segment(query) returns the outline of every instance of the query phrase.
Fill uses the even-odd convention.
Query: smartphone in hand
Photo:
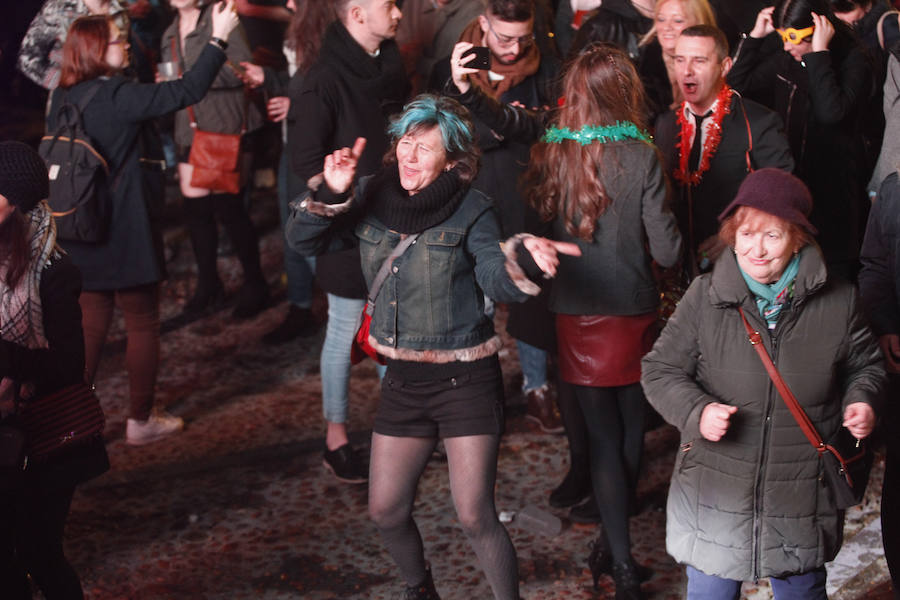
[[[491,66],[491,53],[489,47],[476,46],[471,48],[461,55],[461,60],[465,67],[483,70],[489,70]],[[475,58],[466,64],[466,59],[474,54]]]

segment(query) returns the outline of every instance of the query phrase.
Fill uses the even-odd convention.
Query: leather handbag
[[[187,108],[191,127],[194,131],[188,162],[193,168],[190,186],[235,194],[239,193],[242,186],[242,171],[240,163],[242,137],[246,130],[248,103],[245,91],[241,129],[239,134],[218,133],[200,129],[192,105]],[[182,74],[174,37],[171,44],[173,60],[179,65],[179,78]]]
[[[369,335],[371,319],[375,306],[375,300],[381,287],[388,276],[391,265],[396,258],[403,254],[408,247],[414,243],[419,234],[409,235],[400,241],[384,261],[370,286],[366,305],[362,312],[362,321],[351,345],[351,364],[357,364],[368,356],[379,364],[385,364],[384,358],[369,344]]]
[[[824,479],[832,491],[837,509],[845,509],[860,503],[864,496],[874,458],[871,450],[864,440],[856,440],[845,427],[841,427],[827,442],[823,440],[791,391],[787,386],[762,344],[761,336],[748,322],[742,308],[738,307],[749,340],[757,352],[767,372],[795,420],[824,463]]]
[[[98,398],[88,383],[77,383],[61,389],[53,393],[35,398],[20,405],[20,423],[26,435],[26,449],[30,463],[40,463],[68,449],[101,437],[105,426],[105,417]]]

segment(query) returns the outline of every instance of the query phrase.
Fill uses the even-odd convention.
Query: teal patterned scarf
[[[738,263],[740,272],[750,291],[754,294],[760,315],[765,319],[770,330],[774,330],[782,308],[789,303],[794,291],[794,283],[799,267],[799,255],[794,255],[777,282],[770,284],[763,284],[758,282],[744,272]]]

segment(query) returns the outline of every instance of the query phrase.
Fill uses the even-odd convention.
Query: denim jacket
[[[426,362],[472,361],[496,353],[502,345],[495,333],[492,321],[484,315],[484,294],[499,302],[520,302],[538,293],[540,288],[528,279],[516,260],[516,247],[524,236],[518,235],[500,244],[500,226],[491,200],[478,191],[470,189],[455,212],[442,223],[420,233],[418,238],[394,263],[378,294],[370,328],[370,343],[382,354],[390,358]],[[300,254],[315,255],[343,249],[352,244],[359,244],[363,274],[370,285],[383,262],[404,235],[390,230],[376,218],[367,214],[361,198],[369,178],[363,178],[353,196],[342,204],[326,204],[316,200],[315,193],[308,192],[293,202],[286,230],[286,238],[290,246]]]

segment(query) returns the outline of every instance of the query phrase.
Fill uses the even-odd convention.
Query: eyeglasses
[[[813,25],[799,30],[792,27],[785,29],[776,29],[784,42],[790,42],[791,44],[798,45],[814,33],[815,28]]]
[[[521,48],[526,48],[536,41],[533,33],[518,37],[513,37],[499,34],[494,30],[490,19],[486,18],[490,30],[497,40],[498,44],[502,47],[510,47],[518,43]]]
[[[109,45],[117,45],[124,44],[128,42],[128,40],[127,36],[119,36],[115,38],[109,40]]]

